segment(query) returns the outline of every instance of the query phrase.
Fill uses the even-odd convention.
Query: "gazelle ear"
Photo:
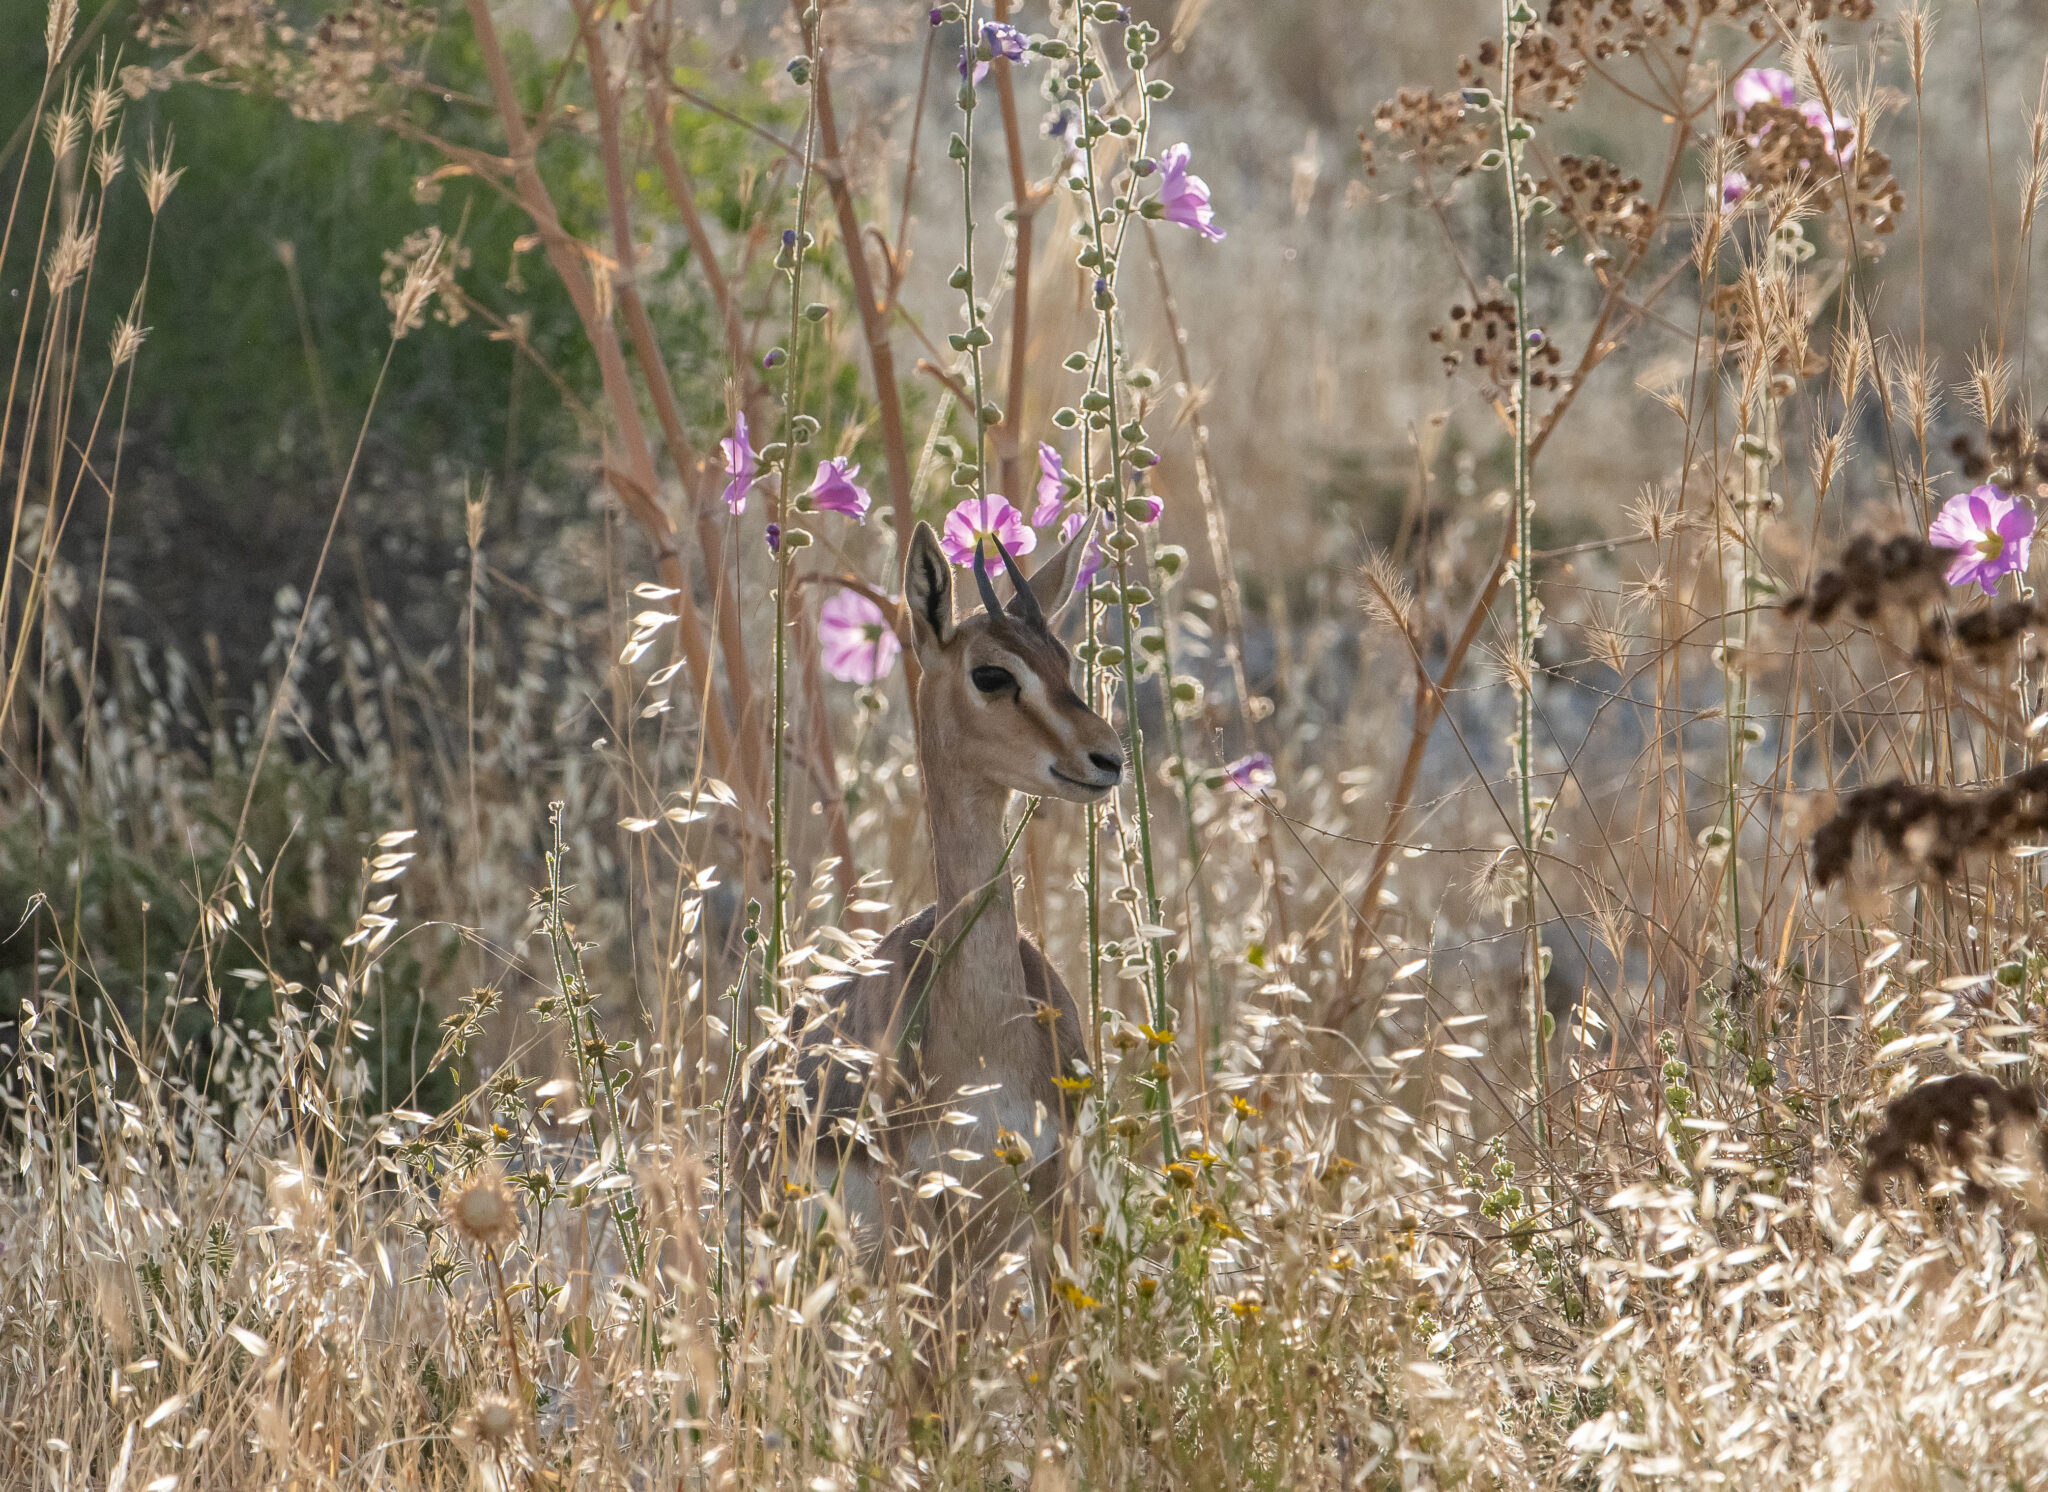
[[[903,592],[910,618],[913,646],[921,665],[951,642],[955,631],[953,601],[952,568],[928,522],[918,522],[906,556]]]
[[[1096,523],[1096,513],[1091,509],[1073,538],[1042,564],[1031,576],[1028,583],[1049,628],[1056,623],[1061,612],[1073,598],[1079,573]]]

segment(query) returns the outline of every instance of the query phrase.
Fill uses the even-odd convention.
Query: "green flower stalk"
[[[1536,18],[1524,0],[1503,0],[1502,90],[1499,103],[1503,164],[1509,208],[1513,269],[1508,288],[1514,304],[1516,395],[1514,407],[1513,491],[1515,508],[1515,557],[1513,570],[1515,609],[1517,716],[1514,742],[1519,824],[1523,864],[1522,900],[1525,918],[1522,960],[1523,1001],[1530,1049],[1534,1131],[1539,1146],[1547,1142],[1545,1107],[1548,1093],[1548,1017],[1544,1002],[1536,860],[1540,827],[1533,785],[1533,670],[1538,608],[1533,588],[1532,530],[1534,505],[1530,460],[1530,333],[1527,326],[1527,202],[1523,196],[1522,161],[1532,127],[1517,117],[1515,105],[1515,50],[1518,37]]]

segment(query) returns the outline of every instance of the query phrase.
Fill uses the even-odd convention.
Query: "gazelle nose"
[[[1112,782],[1120,781],[1123,764],[1120,757],[1101,752],[1090,752],[1089,761],[1100,771],[1108,775]]]

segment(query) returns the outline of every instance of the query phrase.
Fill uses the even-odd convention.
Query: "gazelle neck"
[[[964,779],[943,761],[943,752],[926,751],[921,742],[920,758],[935,864],[937,953],[947,953],[936,980],[935,994],[957,1008],[962,1002],[987,1003],[1011,1015],[1025,996],[1014,901],[1013,867],[1004,860],[1008,840],[1003,821],[1010,790]]]

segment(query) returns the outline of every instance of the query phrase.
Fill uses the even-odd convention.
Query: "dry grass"
[[[2048,1464],[2048,1207],[2040,1113],[2039,609],[2023,574],[1982,603],[1919,538],[1945,499],[1980,481],[2045,494],[2029,286],[2044,129],[2004,139],[1955,95],[2040,41],[1998,7],[1611,5],[1557,0],[1516,50],[1535,218],[1526,328],[1505,285],[1498,18],[1479,14],[1465,50],[1398,25],[1413,85],[1355,116],[1371,151],[1341,172],[1324,136],[1288,156],[1261,224],[1206,158],[1225,244],[1133,217],[1119,240],[1034,128],[1030,89],[1071,59],[999,67],[975,116],[978,310],[965,322],[943,275],[961,251],[950,30],[915,98],[924,18],[852,3],[777,22],[772,55],[844,46],[847,66],[772,87],[805,111],[799,142],[749,137],[768,210],[731,235],[693,206],[689,163],[640,144],[698,96],[670,91],[674,19],[737,46],[712,7],[619,7],[554,36],[569,113],[529,117],[505,73],[484,118],[578,143],[609,215],[581,244],[547,231],[554,187],[509,153],[458,159],[531,212],[596,356],[594,515],[532,544],[530,610],[504,620],[489,493],[451,483],[465,542],[460,646],[420,658],[394,630],[339,636],[319,554],[278,612],[267,694],[222,715],[182,659],[126,638],[74,527],[115,504],[128,375],[148,354],[146,289],[93,281],[100,214],[177,211],[168,147],[122,140],[126,96],[82,58],[53,68],[37,137],[66,186],[9,212],[0,272],[36,265],[0,434],[11,489],[0,735],[36,897],[4,1047],[9,1171],[0,1217],[0,1482],[31,1487],[1947,1487],[2033,1487]],[[737,1216],[722,1121],[751,1058],[773,1065],[931,881],[903,684],[828,685],[816,657],[816,600],[843,576],[888,599],[905,516],[945,510],[976,437],[952,398],[1001,395],[983,480],[1028,493],[1053,411],[1100,387],[1124,402],[1090,445],[1091,475],[1127,470],[1113,439],[1156,447],[1167,515],[1089,606],[1088,690],[1149,752],[1148,806],[1039,807],[1018,843],[1019,910],[1092,1019],[1091,1077],[1068,1136],[1075,1195],[1032,1250],[978,1264],[1013,1287],[984,1320],[940,1239],[909,1229],[863,1260],[833,1197],[797,1167],[786,1205]],[[261,6],[220,0],[160,14],[141,88],[187,76],[280,93],[306,117],[400,130],[433,14],[386,10],[298,37]],[[653,344],[635,244],[693,245],[734,375],[725,397],[764,430],[808,412],[824,453],[862,452],[886,526],[801,513],[774,487],[733,518],[714,450],[731,410],[692,408]],[[1117,96],[1156,151],[1206,108],[1285,110],[1227,58],[1276,23],[1221,1],[1147,10],[1171,101]],[[453,222],[390,254],[391,345],[485,324]],[[185,946],[144,946],[140,991],[94,941],[131,913],[93,869],[95,850],[160,874],[195,929]],[[1337,265],[1339,228],[1370,218],[1401,297],[1291,276],[1252,314],[1242,265],[1281,248]],[[1351,321],[1403,350],[1372,437],[1312,474],[1352,416]],[[394,1092],[384,1065],[402,992],[426,985],[448,1015]],[[1539,525],[1517,545],[1509,495],[1519,347],[1533,350],[1526,441]],[[761,357],[775,345],[861,378],[852,411],[821,377],[786,412]],[[891,1183],[971,1207],[1013,1178],[972,1156]],[[1532,1095],[1520,947],[1534,919],[1551,1082]],[[1520,844],[1511,733],[1521,691],[1532,699],[1532,845]],[[1071,258],[1079,225],[1120,248],[1114,316]],[[1954,233],[2004,245],[1972,298],[1941,271]],[[1836,121],[1728,88],[1754,66],[1779,67]],[[774,261],[800,194],[817,243],[800,297]],[[301,947],[281,897],[351,926],[333,947]],[[834,99],[853,178],[806,166]],[[1531,557],[1542,627],[1511,622],[1513,564]],[[770,556],[759,525],[802,517],[819,543]],[[1077,36],[1063,4],[1018,15],[1025,29]],[[1332,55],[1377,33],[1312,17]],[[1082,175],[1107,188],[1123,150],[1110,135]],[[989,323],[988,364],[940,331]],[[1088,26],[1117,78],[1124,26]],[[447,1104],[422,1099],[428,1069],[463,1083]]]

